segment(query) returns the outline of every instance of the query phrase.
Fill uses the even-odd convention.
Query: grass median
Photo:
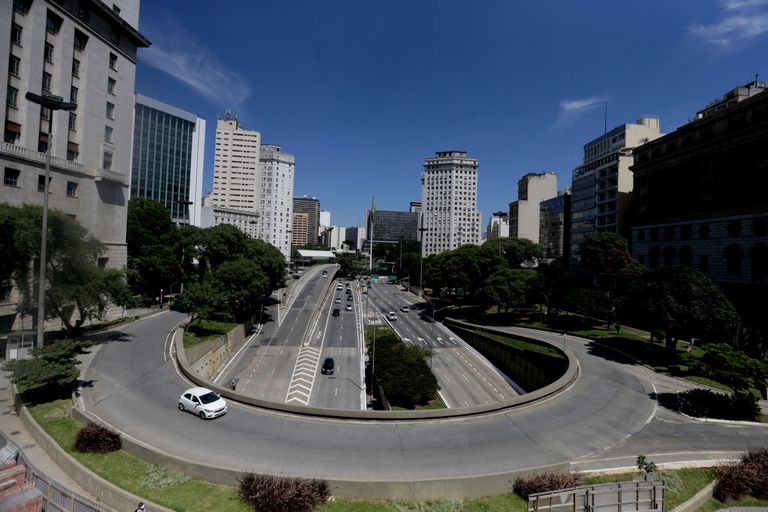
[[[211,320],[202,320],[198,323],[189,327],[185,333],[183,338],[184,348],[188,348],[225,335],[237,326],[237,323],[213,321]]]

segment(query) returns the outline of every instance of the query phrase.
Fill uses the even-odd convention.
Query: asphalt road
[[[368,480],[428,479],[493,474],[566,461],[582,462],[636,456],[640,451],[651,457],[695,458],[700,451],[737,451],[767,444],[768,430],[763,426],[738,426],[699,422],[658,409],[652,392],[683,386],[678,381],[659,376],[642,367],[602,353],[589,343],[568,337],[565,342],[575,353],[582,370],[580,378],[566,391],[541,403],[505,412],[458,419],[383,422],[347,421],[297,416],[231,404],[229,414],[215,420],[205,421],[176,409],[178,395],[189,386],[167,359],[166,334],[184,315],[167,313],[125,326],[117,338],[102,345],[85,374],[93,383],[82,390],[86,408],[123,432],[168,453],[202,463],[236,470],[333,479]],[[547,333],[528,332],[537,337],[554,336]]]
[[[396,312],[396,320],[388,322],[398,335],[409,343],[431,350],[430,364],[432,371],[438,381],[440,389],[439,393],[446,407],[471,407],[510,399],[519,394],[505,379],[502,373],[481,356],[473,351],[457,337],[441,324],[432,320],[430,307],[424,302],[414,304],[410,299],[410,295],[400,291],[398,287],[381,281],[377,282],[371,281],[368,296],[371,304],[385,314],[390,311]],[[399,312],[402,305],[409,305],[412,309],[409,313]]]

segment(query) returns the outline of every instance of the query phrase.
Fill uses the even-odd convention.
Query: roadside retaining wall
[[[556,381],[567,371],[568,361],[561,349],[535,339],[515,335],[514,337],[536,345],[556,350],[561,353],[564,357],[557,357],[516,347],[497,340],[482,333],[482,331],[493,331],[489,329],[472,327],[451,319],[445,319],[444,324],[459,335],[464,340],[527,392],[542,388]]]
[[[235,327],[224,336],[184,349],[190,370],[200,377],[207,380],[214,378],[222,367],[227,363],[232,354],[238,350],[248,339],[246,335],[252,327],[252,322],[248,321]],[[183,346],[183,328],[181,330],[181,346]]]

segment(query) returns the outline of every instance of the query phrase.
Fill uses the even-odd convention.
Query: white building
[[[212,204],[217,207],[252,212],[258,212],[259,200],[259,176],[261,136],[259,132],[244,130],[240,128],[238,119],[227,113],[224,118],[217,119]]]
[[[322,231],[332,226],[331,221],[331,212],[326,210],[321,210],[319,216],[319,226],[321,231]]]
[[[508,212],[494,212],[489,219],[486,231],[486,240],[501,238],[505,238],[509,237],[509,233]]]
[[[421,198],[422,210],[420,227],[423,231],[422,248],[422,255],[427,256],[454,249],[466,244],[479,244],[481,236],[481,215],[477,208],[477,186],[478,160],[467,156],[466,151],[442,151],[431,157],[425,159],[422,177],[422,194]]]
[[[151,44],[138,30],[139,0],[118,0],[107,5],[101,2],[64,2],[17,0],[5,0],[0,8],[0,54],[8,57],[0,67],[0,80],[7,85],[6,101],[0,104],[5,139],[0,145],[0,170],[3,174],[3,185],[0,189],[0,201],[13,205],[42,205],[42,191],[45,186],[44,170],[46,149],[51,145],[51,178],[49,182],[49,207],[72,216],[106,247],[101,263],[111,267],[124,267],[127,262],[126,232],[131,166],[135,70],[138,50]],[[59,97],[77,104],[76,110],[51,112],[24,98],[28,92]],[[52,115],[52,134],[48,132]]]
[[[579,266],[579,246],[588,234],[596,231],[613,232],[629,239],[629,214],[631,207],[633,184],[633,174],[629,169],[634,162],[633,149],[661,136],[659,119],[654,117],[642,117],[634,123],[623,124],[585,144],[583,163],[572,172],[571,223],[571,244],[570,253],[573,269]]]
[[[201,209],[201,228],[208,228],[222,224],[228,224],[233,225],[249,237],[253,238],[257,238],[259,221],[259,215],[253,212],[248,212],[241,210],[211,206],[203,206]]]
[[[518,181],[518,200],[509,204],[509,237],[517,239],[527,239],[535,243],[539,244],[540,208],[540,203],[557,196],[557,176],[553,171],[543,173],[528,173]]]
[[[258,209],[259,218],[257,238],[271,244],[279,249],[286,259],[290,259],[291,233],[291,228],[293,209],[293,199],[295,160],[294,156],[283,152],[280,146],[274,145],[261,145],[260,150],[260,185]]]

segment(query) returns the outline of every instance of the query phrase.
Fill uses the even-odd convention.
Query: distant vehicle
[[[338,308],[334,308],[333,311],[332,316],[339,316],[340,314],[340,309]]]
[[[325,374],[332,375],[334,372],[335,362],[334,364],[334,359],[329,357],[330,358],[325,358],[321,368],[321,374]]]
[[[347,288],[346,290],[346,294],[350,295],[352,292],[350,288]]]
[[[292,278],[295,279],[300,279],[300,274],[296,273],[294,273],[293,275],[292,273]]]
[[[397,319],[396,314],[394,311],[390,311],[387,316],[387,318],[391,321],[396,321]]]
[[[347,301],[351,301],[353,300],[353,296],[351,295],[347,295]]]
[[[324,270],[322,273],[322,277],[325,278],[327,278],[328,274],[328,272]]]
[[[351,311],[353,310],[353,306],[351,304],[347,304],[345,307],[346,312],[347,311]]]
[[[187,390],[179,397],[178,408],[181,411],[188,411],[199,416],[202,419],[214,418],[226,414],[228,410],[228,406],[225,400],[221,396],[207,388],[199,387],[195,387]]]
[[[334,303],[339,304],[341,303],[341,299],[340,297],[336,297],[334,301]]]
[[[400,311],[406,313],[410,312],[409,311],[409,306],[407,305],[403,305],[405,306],[401,306]]]
[[[338,283],[336,287],[337,290],[343,290],[344,287],[343,286],[341,283]]]

